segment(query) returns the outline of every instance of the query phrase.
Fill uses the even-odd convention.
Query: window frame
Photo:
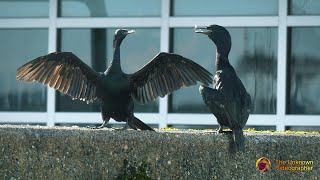
[[[153,17],[117,18],[113,17],[95,18],[68,18],[58,17],[58,0],[49,0],[49,18],[0,18],[0,29],[11,28],[47,28],[49,33],[48,40],[48,53],[53,52],[57,50],[57,30],[63,28],[93,28],[142,27],[160,28],[160,51],[169,52],[169,44],[170,28],[177,28],[182,27],[193,28],[195,22],[200,26],[208,25],[213,23],[228,27],[277,27],[278,31],[277,76],[277,107],[276,114],[272,115],[266,115],[258,114],[250,115],[247,126],[276,126],[276,130],[285,130],[286,126],[320,126],[320,115],[294,115],[286,114],[286,101],[287,68],[288,28],[293,27],[320,26],[320,16],[310,15],[296,16],[298,15],[288,15],[288,0],[279,0],[279,13],[275,16],[232,16],[204,17],[170,17],[170,0],[161,0],[161,13],[160,17]],[[56,112],[55,108],[56,104],[55,95],[55,90],[51,88],[47,88],[47,112],[0,112],[0,123],[44,123],[49,126],[53,126],[59,123],[82,124],[95,123],[100,124],[102,121],[100,113],[74,113]],[[159,99],[159,113],[135,113],[138,118],[149,124],[156,124],[160,127],[165,127],[171,124],[208,125],[217,125],[217,122],[212,114],[190,114],[168,113],[168,96]],[[118,122],[110,121],[115,124]]]

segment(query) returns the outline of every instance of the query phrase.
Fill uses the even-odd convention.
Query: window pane
[[[61,0],[60,7],[59,5],[60,11],[60,16],[65,17],[131,17],[154,16],[160,16],[161,10],[161,0],[133,0],[135,1],[129,0],[102,0],[98,1],[86,0]]]
[[[33,1],[35,0],[0,0],[0,18],[15,17],[48,17],[49,7],[49,0]]]
[[[104,72],[112,59],[112,51],[113,37],[116,29],[62,29],[60,32],[60,51],[70,51],[77,55],[81,59],[95,70],[100,72]],[[121,61],[122,69],[125,73],[129,74],[133,73],[139,69],[156,55],[160,49],[160,29],[139,29],[135,28],[136,33],[127,36],[122,43],[121,48]],[[57,92],[57,111],[85,112],[100,111],[100,107],[98,103],[88,105],[84,102],[77,100],[73,100],[66,95]],[[141,105],[135,102],[135,112],[158,112],[158,101],[147,104]]]
[[[292,15],[320,15],[320,1],[316,0],[289,0],[289,14]]]
[[[175,16],[230,16],[239,15],[243,16],[250,15],[261,15],[259,16],[268,15],[278,15],[278,0],[258,0],[260,1],[254,0],[226,0],[220,1],[222,0],[173,0],[172,5],[172,15]]]
[[[291,41],[289,49],[288,62],[289,66],[288,71],[290,80],[289,84],[288,89],[289,96],[288,101],[287,113],[292,114],[320,114],[320,103],[318,98],[320,90],[320,76],[319,72],[320,66],[320,54],[319,50],[320,32],[320,27],[300,27],[298,28],[291,28],[289,32],[291,32],[291,36],[288,37]]]
[[[277,28],[227,28],[231,35],[233,44],[229,56],[230,62],[235,69],[238,75],[252,98],[254,110],[254,114],[276,114],[276,97],[277,53]],[[212,41],[205,35],[194,33],[193,29],[173,29],[173,52],[177,53],[194,60],[211,72],[215,72],[215,64],[216,48]],[[183,89],[173,93],[170,99],[170,112],[195,113],[210,112],[204,103],[198,91],[199,85],[198,85]]]
[[[213,48],[207,39],[200,35],[195,33],[192,28],[179,28],[175,29],[172,29],[171,34],[171,44],[173,45],[171,48],[173,52],[181,55],[190,59],[191,59],[201,65],[212,73],[215,71],[213,65],[212,60],[208,61],[207,58],[213,56],[213,51],[212,53]],[[197,85],[186,88],[182,88],[169,96],[169,112],[180,113],[209,113],[208,109],[203,102],[198,90],[199,86],[199,82]],[[202,46],[196,46],[200,44]]]
[[[0,32],[0,46],[2,63],[0,67],[0,81],[1,85],[0,92],[0,111],[46,111],[46,87],[37,83],[29,83],[18,81],[15,79],[17,69],[29,61],[47,53],[48,49],[48,31],[44,29],[2,29]]]

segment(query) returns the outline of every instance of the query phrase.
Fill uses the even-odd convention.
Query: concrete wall
[[[267,179],[316,179],[320,177],[319,161],[320,135],[285,135],[249,133],[245,133],[246,143],[246,152],[242,154],[230,151],[230,135],[217,135],[212,133],[183,131],[179,132],[145,132],[129,130],[125,131],[95,130],[80,128],[76,128],[17,126],[4,126],[0,127],[0,179],[104,179],[129,179],[135,177],[139,179]],[[313,161],[313,165],[298,165],[301,166],[312,166],[312,170],[294,171],[284,171],[276,170],[276,160],[296,160]],[[271,160],[271,169],[267,172],[259,172],[255,166],[256,160],[264,156]]]

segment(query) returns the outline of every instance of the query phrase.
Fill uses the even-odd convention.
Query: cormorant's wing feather
[[[37,58],[27,63],[21,67],[17,70],[16,79],[21,81],[32,82],[36,81],[45,85],[47,85],[61,92],[70,96],[74,99],[79,99],[85,101],[88,103],[93,101],[96,97],[95,93],[96,89],[96,81],[99,74],[82,61],[76,56],[70,52],[57,52],[42,56]],[[94,94],[90,93],[93,92]]]
[[[203,87],[202,90],[200,87],[200,93],[203,99],[203,100],[210,110],[214,115],[216,117],[219,124],[222,125],[230,127],[234,127],[234,125],[232,120],[235,118],[232,109],[234,109],[234,107],[235,103],[232,103],[232,100],[225,98],[218,90],[207,87]]]
[[[168,53],[161,52],[139,70],[133,74],[129,75],[131,92],[132,96],[138,101],[143,104],[155,100],[158,96],[163,97],[168,94],[183,87],[187,87],[193,85],[198,81],[202,83],[207,86],[212,83],[211,73],[198,64],[182,56],[176,54]]]

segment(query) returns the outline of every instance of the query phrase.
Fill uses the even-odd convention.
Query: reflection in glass
[[[289,0],[289,14],[292,15],[320,15],[320,1],[318,0]]]
[[[129,0],[101,0],[97,1],[87,0],[61,0],[59,8],[61,18],[62,17],[139,17],[146,16],[150,17],[160,16],[161,10],[161,0],[133,0],[135,1]]]
[[[289,82],[287,98],[288,102],[287,113],[292,114],[320,114],[320,102],[318,97],[320,90],[320,76],[319,72],[320,66],[320,53],[319,49],[320,33],[320,27],[301,27],[297,28],[291,28],[289,31],[289,38],[291,41],[289,49],[288,60],[288,66]]]
[[[276,114],[276,104],[277,58],[277,28],[227,28],[231,35],[233,44],[229,56],[230,63],[235,69],[238,75],[252,98],[254,114]],[[211,72],[215,72],[215,64],[216,48],[213,42],[205,35],[195,33],[191,27],[187,29],[173,29],[172,38],[173,44],[172,48],[174,53],[178,53],[195,61]],[[210,112],[204,104],[198,90],[200,84],[187,88],[185,88],[173,93],[170,99],[170,112],[181,113],[199,113]]]
[[[171,34],[172,52],[179,54],[196,62],[205,68],[213,74],[214,70],[213,64],[212,60],[208,60],[208,57],[212,57],[210,56],[213,55],[213,48],[211,43],[207,40],[205,36],[201,36],[195,33],[192,28],[184,29],[181,28],[177,29],[172,29]],[[208,109],[203,102],[198,90],[199,86],[199,82],[197,85],[186,88],[182,88],[175,92],[169,96],[169,112],[180,113],[209,113]]]
[[[116,29],[62,29],[60,32],[60,51],[70,51],[77,55],[82,60],[98,72],[104,72],[112,59],[113,50],[112,46],[114,33]],[[160,49],[160,30],[151,28],[147,29],[139,29],[135,28],[136,33],[127,36],[121,44],[121,63],[122,69],[125,73],[129,74],[133,73],[139,69],[156,55]],[[87,104],[84,102],[77,100],[73,100],[68,96],[57,92],[57,111],[78,112],[95,112],[100,111],[99,103],[91,104]],[[135,112],[158,112],[158,101],[143,105],[136,102],[135,105]]]
[[[218,0],[172,0],[172,5],[171,14],[174,16],[231,16],[238,15],[243,16],[252,15],[256,16],[258,15],[262,16],[269,15],[278,15],[278,0],[258,0],[260,1],[254,0],[222,0],[224,1]]]
[[[29,61],[47,53],[48,49],[48,31],[44,29],[4,29],[0,31],[0,44],[1,54],[0,54],[2,61],[0,68],[0,81],[1,85],[0,92],[0,111],[46,111],[46,87],[37,83],[29,83],[17,81],[15,77],[18,68]]]
[[[49,15],[49,0],[0,0],[0,18],[20,17],[24,18],[29,17],[48,17]]]

